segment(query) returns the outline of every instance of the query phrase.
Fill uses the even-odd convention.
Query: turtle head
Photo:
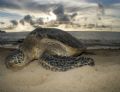
[[[24,53],[22,51],[18,50],[15,50],[7,56],[5,60],[6,67],[9,68],[13,68],[18,69],[22,68],[25,64],[25,60]]]

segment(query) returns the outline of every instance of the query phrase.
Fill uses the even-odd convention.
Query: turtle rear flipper
[[[47,69],[55,71],[67,71],[67,70],[79,67],[86,65],[94,66],[95,64],[93,59],[88,57],[78,56],[75,57],[71,56],[63,56],[51,55],[47,53],[43,54],[45,55],[42,55],[41,59],[40,57],[41,61],[40,62],[43,66],[45,69],[47,66]]]

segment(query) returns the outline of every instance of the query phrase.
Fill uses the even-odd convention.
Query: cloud
[[[86,5],[92,4],[97,3],[98,0],[0,0],[0,8],[4,8],[17,9],[24,9],[28,10],[41,11],[45,11],[43,12],[49,11],[49,9],[53,8],[59,5],[60,4],[64,5],[66,7],[70,7],[71,8],[76,9],[83,6],[86,2]],[[101,0],[101,1],[104,5],[108,5],[118,3],[120,3],[120,0]],[[67,9],[69,8],[65,8]]]
[[[53,3],[55,4],[41,4],[34,2],[30,2],[26,4],[25,3],[24,9],[28,10],[32,10],[36,11],[47,12],[51,10],[49,9],[53,9],[53,8],[58,6],[60,4]],[[32,7],[31,8],[31,6],[32,6]]]
[[[119,13],[120,9],[120,3],[116,4],[113,4],[107,8],[106,9],[106,13],[111,16],[115,16],[120,18],[120,11]]]
[[[104,4],[105,5],[109,5],[113,4],[120,3],[120,0],[82,0],[82,1],[91,3],[95,3],[100,2]],[[81,0],[77,0],[79,1]]]
[[[64,7],[65,12],[72,12],[83,11],[87,11],[91,9],[92,10],[93,8],[94,10],[97,5],[98,4],[96,4],[98,0],[0,0],[0,10],[6,10],[7,13],[19,14],[21,17],[21,15],[23,16],[27,14],[38,14],[38,16],[41,12],[45,12],[44,13],[51,11],[49,10],[53,10],[57,8],[58,6],[63,5]],[[106,6],[115,4],[120,3],[120,0],[99,0]]]
[[[19,9],[20,7],[18,3],[16,1],[12,0],[0,0],[0,8],[15,8]]]

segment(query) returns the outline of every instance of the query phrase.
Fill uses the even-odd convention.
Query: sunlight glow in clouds
[[[3,16],[4,14],[3,14],[3,12],[1,12],[1,11],[7,10],[5,11],[6,13],[5,14],[8,14],[8,16],[9,18],[14,18],[14,16],[13,17],[11,15],[13,15],[13,14],[17,16],[20,18],[22,16],[26,15],[26,14],[31,14],[36,16],[42,16],[42,13],[46,13],[47,12],[48,13],[51,9],[53,9],[59,5],[61,4],[64,5],[65,11],[69,11],[69,12],[77,12],[77,11],[82,11],[83,12],[83,9],[84,11],[89,11],[90,8],[93,8],[94,9],[94,7],[96,7],[97,5],[96,3],[98,0],[0,0],[0,10],[2,10],[0,11],[0,16]],[[117,8],[120,7],[120,0],[100,0],[107,9],[107,6],[110,6],[115,4],[119,4],[117,6],[115,6],[115,9],[117,7]],[[113,9],[111,9],[111,11],[108,11],[111,12],[111,14],[117,13],[118,14],[119,11],[118,10],[114,10],[114,12],[112,13],[112,11]],[[50,17],[49,19],[51,20],[53,19],[54,20],[56,17],[52,14],[52,16],[51,15],[49,16]],[[7,15],[4,15],[7,16]],[[48,16],[48,15],[47,15]],[[11,16],[11,17],[10,17]],[[51,17],[50,16],[51,16]]]

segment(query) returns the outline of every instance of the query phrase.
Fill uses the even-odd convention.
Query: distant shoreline
[[[86,45],[88,49],[120,49],[120,32],[102,32],[86,31],[78,31],[80,32],[76,31],[68,31],[68,33],[69,33],[78,39],[80,39],[81,42]],[[15,48],[18,44],[22,42],[23,39],[27,36],[29,32],[9,32],[5,33],[0,33],[0,47],[11,48]]]

